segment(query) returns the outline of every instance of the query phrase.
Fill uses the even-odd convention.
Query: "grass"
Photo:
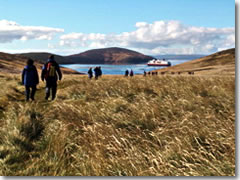
[[[195,75],[210,76],[208,75],[225,76],[235,76],[235,48],[231,48],[233,49],[230,49],[215,53],[208,56],[202,57],[202,58],[190,61],[184,63],[169,67],[157,70],[157,71],[161,72],[165,72],[169,74],[172,73],[176,73],[181,72],[181,74],[186,74],[189,72],[194,72]]]
[[[226,76],[222,77],[218,76],[211,77],[203,76],[156,76],[148,77],[136,76],[132,78],[128,78],[117,76],[105,76],[98,80],[90,80],[85,76],[65,75],[63,81],[59,83],[57,99],[52,102],[44,102],[44,83],[40,84],[36,96],[37,102],[24,103],[24,87],[19,84],[19,76],[9,75],[0,76],[0,127],[0,176],[70,176],[74,175],[85,176],[235,176],[235,78]]]

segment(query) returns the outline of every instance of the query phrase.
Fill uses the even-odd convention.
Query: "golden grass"
[[[235,168],[235,77],[170,76],[156,76],[148,77],[136,76],[132,78],[126,78],[118,76],[105,76],[98,80],[90,80],[85,76],[65,75],[63,81],[59,83],[57,100],[50,102],[44,102],[44,84],[41,83],[36,95],[37,102],[24,103],[24,87],[19,84],[19,76],[5,75],[0,77],[1,90],[0,111],[0,175],[57,176],[75,175],[84,176],[235,176]]]
[[[193,72],[198,75],[209,76],[209,75],[226,76],[235,76],[235,48],[234,48],[215,53],[208,56],[203,57],[199,59],[192,60],[184,63],[169,67],[157,70],[155,71],[170,73],[174,72],[176,73],[181,72],[181,74],[188,74],[188,72]]]

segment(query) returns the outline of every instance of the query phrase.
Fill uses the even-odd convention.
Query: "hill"
[[[33,52],[29,53],[25,53],[19,54],[19,55],[29,58],[31,58],[39,62],[44,63],[45,63],[48,58],[50,55],[54,55],[55,56],[55,60],[60,64],[63,64],[68,63],[67,59],[65,57],[58,55],[50,53],[44,52]],[[70,61],[69,63],[71,63]]]
[[[19,55],[16,55],[5,53],[0,52],[0,72],[11,73],[20,73],[23,67],[25,66],[26,62],[26,58],[23,57]]]
[[[70,61],[74,61],[75,63],[86,64],[130,64],[145,63],[151,59],[153,59],[153,57],[144,55],[135,51],[130,50],[122,48],[112,47],[114,48],[107,48],[90,50],[79,54],[72,55],[67,57]]]
[[[28,53],[18,54],[25,57],[28,57],[43,63],[48,59],[49,55],[53,55],[55,56],[55,60],[60,64],[130,64],[141,63],[145,63],[149,60],[154,58],[153,57],[144,55],[135,51],[130,50],[122,48],[112,47],[114,48],[95,49],[87,51],[77,54],[66,56],[61,56],[54,54],[48,53],[42,52],[44,53]]]
[[[4,53],[0,52],[0,73],[17,74],[21,73],[22,70],[26,64],[28,57],[21,55],[12,54]],[[82,74],[78,72],[71,69],[65,68],[61,68],[63,72],[63,73],[68,74]],[[37,68],[40,73],[43,63],[41,60],[37,60],[33,58],[35,61],[35,65]],[[30,59],[30,56],[29,57]]]
[[[193,72],[196,74],[203,75],[201,74],[208,75],[235,75],[235,48],[234,48],[226,50],[222,51],[221,51],[208,56],[193,60],[177,65],[170,67],[164,68],[156,71],[163,72]]]

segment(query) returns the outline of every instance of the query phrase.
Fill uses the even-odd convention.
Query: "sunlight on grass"
[[[90,80],[85,76],[65,75],[63,81],[59,83],[57,100],[50,102],[44,101],[44,83],[39,84],[35,102],[24,103],[24,87],[19,84],[19,76],[8,76],[0,77],[0,123],[1,127],[0,148],[0,175],[7,176],[23,175],[34,176],[66,176],[71,175],[92,176],[235,176],[235,77],[168,76],[145,77],[139,76],[131,78],[107,76],[97,80]]]

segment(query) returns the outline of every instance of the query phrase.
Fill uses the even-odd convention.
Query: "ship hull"
[[[146,64],[149,66],[171,66],[168,64]]]

